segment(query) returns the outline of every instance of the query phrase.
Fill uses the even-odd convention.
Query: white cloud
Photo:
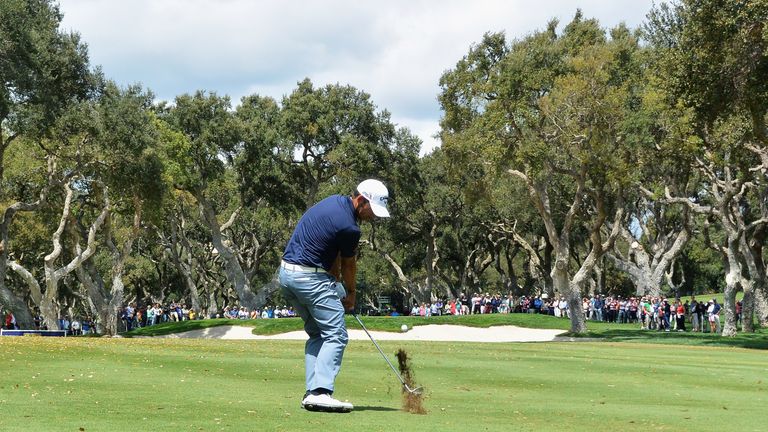
[[[369,93],[379,108],[389,110],[396,121],[420,136],[428,150],[438,144],[431,136],[436,132],[440,114],[437,98],[439,77],[449,69],[488,31],[505,31],[509,38],[518,38],[545,26],[549,19],[557,16],[562,24],[568,22],[579,6],[586,17],[597,17],[605,27],[624,21],[631,26],[638,26],[651,6],[651,0],[634,1],[596,0],[555,0],[534,2],[519,0],[436,1],[392,0],[384,2],[342,0],[294,1],[264,0],[60,0],[60,6],[65,15],[63,27],[80,32],[89,45],[92,63],[102,65],[107,76],[123,84],[140,82],[164,99],[201,89],[230,95],[236,103],[244,95],[257,93],[278,98],[291,92],[297,82],[308,77],[318,86],[336,82],[352,85]]]

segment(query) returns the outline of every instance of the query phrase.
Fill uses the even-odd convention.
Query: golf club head
[[[408,384],[403,384],[403,388],[409,393],[416,395],[418,395],[422,394],[423,390],[423,387],[419,386],[420,387],[412,388],[407,385]]]
[[[381,355],[402,384],[403,388],[409,393],[415,395],[420,395],[422,392],[422,388],[421,386],[414,388],[412,388],[406,384],[406,382],[394,366],[387,357],[361,320],[357,314],[353,313],[354,317],[368,336]]]

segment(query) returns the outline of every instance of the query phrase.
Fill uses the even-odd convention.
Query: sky
[[[153,91],[158,100],[172,101],[177,95],[203,90],[230,96],[235,107],[243,96],[254,94],[280,99],[293,91],[298,81],[309,78],[316,87],[332,84],[350,85],[369,94],[378,110],[388,110],[398,127],[406,127],[423,140],[422,155],[441,144],[436,138],[442,113],[437,99],[441,74],[452,68],[486,32],[504,32],[510,41],[544,28],[550,19],[558,18],[561,28],[570,21],[579,7],[587,18],[597,18],[607,29],[623,22],[632,28],[640,25],[653,5],[652,0],[355,0],[58,0],[63,17],[62,29],[79,32],[89,49],[91,64],[101,66],[106,76],[123,86],[139,83]]]

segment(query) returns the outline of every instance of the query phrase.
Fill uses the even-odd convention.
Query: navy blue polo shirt
[[[286,247],[283,257],[284,262],[306,266],[319,267],[329,270],[340,252],[342,257],[354,257],[361,235],[360,229],[355,218],[354,208],[350,196],[334,195],[322,200],[306,211],[299,221]]]

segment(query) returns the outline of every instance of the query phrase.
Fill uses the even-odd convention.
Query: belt
[[[314,273],[325,272],[325,269],[316,267],[304,266],[296,264],[288,263],[284,261],[281,261],[281,267],[287,270],[297,272],[309,272]]]

